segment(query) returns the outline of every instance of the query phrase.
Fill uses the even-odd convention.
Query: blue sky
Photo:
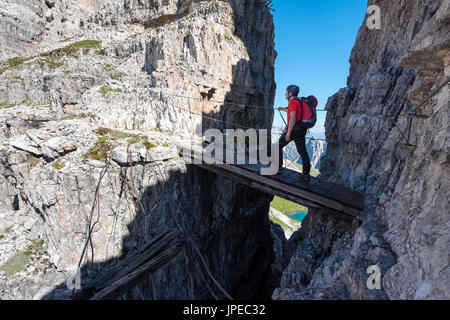
[[[296,84],[301,88],[300,96],[315,95],[319,102],[318,109],[324,109],[327,99],[341,88],[346,87],[346,83],[349,72],[349,58],[359,29],[364,19],[367,7],[367,0],[273,0],[275,31],[275,45],[278,55],[275,65],[275,80],[277,84],[277,89],[274,107],[286,107],[285,88],[290,84]],[[324,132],[325,112],[320,112],[317,125],[310,132]],[[277,110],[275,114],[274,125],[284,125]]]

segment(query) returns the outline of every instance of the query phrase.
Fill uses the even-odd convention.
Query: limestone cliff
[[[377,5],[381,8],[382,26],[380,30],[369,30],[364,20],[350,58],[351,65],[348,86],[330,98],[327,104],[326,136],[328,141],[327,154],[321,165],[322,177],[348,186],[364,194],[366,200],[364,214],[349,227],[312,209],[297,235],[298,246],[282,278],[280,286],[272,296],[276,299],[388,299],[448,299],[450,295],[450,277],[448,259],[450,233],[448,213],[449,183],[449,155],[448,126],[449,86],[447,85],[416,113],[427,117],[413,116],[409,142],[407,144],[408,112],[450,76],[449,58],[450,40],[450,8],[448,0],[425,1],[393,1],[369,0],[369,5]],[[365,272],[370,265],[377,265],[381,270],[381,289],[370,290],[365,283],[370,275]]]
[[[268,298],[276,284],[276,276],[272,275],[273,252],[271,230],[268,214],[271,197],[188,165],[179,158],[175,145],[201,129],[220,124],[197,115],[203,114],[220,121],[231,121],[263,128],[271,127],[273,113],[242,109],[214,101],[223,101],[265,105],[272,105],[275,91],[273,68],[275,57],[272,15],[262,1],[181,1],[43,0],[39,1],[1,0],[0,5],[0,192],[1,228],[7,230],[0,241],[0,295],[2,299],[33,298],[70,298],[72,291],[66,287],[66,278],[74,275],[87,239],[89,226],[93,226],[92,237],[82,264],[82,284],[103,272],[166,228],[181,228],[199,247],[213,275],[234,298]],[[201,277],[194,257],[181,256],[129,293],[127,298],[166,299],[213,299],[212,291]]]

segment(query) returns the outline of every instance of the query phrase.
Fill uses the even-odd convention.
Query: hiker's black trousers
[[[309,175],[311,168],[310,159],[306,147],[306,139],[305,137],[308,129],[296,126],[291,133],[291,141],[295,142],[297,150],[301,157],[303,166],[303,173]],[[283,148],[289,144],[286,140],[286,130],[281,136],[279,140],[279,167],[281,170],[283,163]]]

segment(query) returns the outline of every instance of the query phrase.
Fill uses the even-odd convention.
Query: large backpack
[[[314,127],[317,121],[317,113],[316,108],[318,104],[318,102],[315,96],[311,95],[311,96],[305,98],[305,97],[300,98],[300,109],[302,122],[302,126],[308,129]],[[310,119],[303,119],[303,102],[306,102],[310,110],[312,115]]]

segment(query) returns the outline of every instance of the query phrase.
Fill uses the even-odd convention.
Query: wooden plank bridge
[[[200,149],[193,147],[188,147],[179,145],[180,156],[184,152],[191,150],[190,163],[247,186],[291,201],[312,208],[316,208],[343,220],[350,221],[355,217],[359,216],[363,209],[363,205],[364,199],[362,195],[344,186],[312,177],[309,182],[304,181],[299,178],[298,172],[287,168],[283,169],[282,173],[274,176],[261,175],[260,172],[262,165],[258,164],[246,164],[242,165],[234,164],[220,164],[214,163],[214,159],[203,153]]]

